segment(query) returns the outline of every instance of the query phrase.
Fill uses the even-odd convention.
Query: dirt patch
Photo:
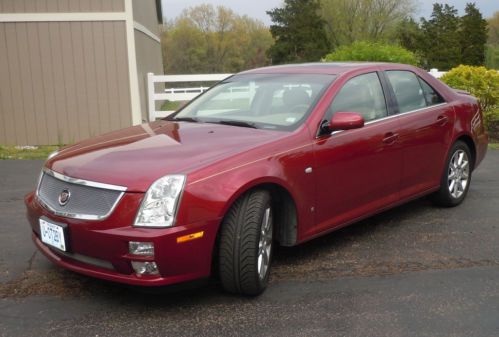
[[[368,277],[390,275],[411,272],[418,272],[432,270],[444,270],[491,266],[499,267],[499,260],[474,260],[463,258],[449,258],[421,262],[417,261],[385,261],[361,263],[355,260],[339,261],[319,265],[307,263],[299,265],[293,264],[281,264],[274,267],[271,276],[271,282],[275,282],[287,280],[327,280],[344,277]],[[118,295],[127,292],[127,288],[115,284],[90,278],[61,269],[55,269],[51,272],[28,270],[19,278],[0,285],[0,298],[23,298],[34,295],[48,295],[61,298],[66,297],[85,297],[104,293]]]
[[[277,266],[273,271],[272,280],[282,280],[297,279],[304,280],[308,279],[313,280],[321,280],[344,277],[366,277],[391,275],[409,272],[416,272],[432,270],[442,270],[461,269],[477,267],[493,266],[495,267],[499,266],[499,260],[472,260],[465,258],[448,258],[421,262],[417,261],[385,261],[364,263],[360,263],[356,261],[336,261],[328,265],[322,265],[318,267],[307,265],[300,267],[284,265]]]
[[[0,298],[22,298],[34,295],[48,295],[58,297],[78,297],[87,296],[97,293],[107,293],[123,291],[123,289],[106,282],[88,278],[84,276],[73,273],[69,271],[59,269],[55,269],[51,272],[30,270],[25,271],[22,276],[6,283],[0,284]]]

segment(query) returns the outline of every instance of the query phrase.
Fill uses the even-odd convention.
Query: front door
[[[315,146],[316,163],[315,174],[317,184],[316,225],[308,234],[313,235],[348,223],[377,211],[398,200],[398,194],[401,171],[401,149],[398,138],[399,120],[388,115],[385,97],[377,72],[373,72],[354,77],[345,83],[333,100],[326,117],[329,121],[333,114],[340,111],[361,113],[366,123],[364,127],[358,129],[335,132],[320,138]]]

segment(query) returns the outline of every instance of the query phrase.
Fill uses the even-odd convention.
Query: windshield
[[[331,82],[335,79],[335,75],[309,74],[241,74],[232,77],[218,84],[178,112],[167,119],[172,120],[181,120],[193,122],[216,123],[264,129],[286,130],[291,131],[301,125]]]

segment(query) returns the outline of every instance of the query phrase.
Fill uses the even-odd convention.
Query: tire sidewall
[[[231,207],[221,224],[218,248],[218,273],[224,289],[229,292],[249,296],[257,296],[265,290],[268,284],[272,261],[275,242],[274,235],[276,231],[275,220],[275,211],[270,192],[263,189],[249,191],[238,199]],[[268,265],[265,275],[261,279],[258,268],[259,244],[262,237],[262,223],[265,216],[265,211],[270,207],[272,226],[272,239],[268,260]]]

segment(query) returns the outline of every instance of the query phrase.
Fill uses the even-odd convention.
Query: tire
[[[220,240],[218,256],[219,266],[219,275],[223,288],[231,293],[253,296],[261,294],[267,286],[269,278],[273,244],[273,222],[271,200],[269,192],[262,190],[255,190],[247,193],[237,200],[232,206],[222,222],[220,230]]]
[[[446,207],[453,207],[459,205],[465,198],[469,189],[472,173],[472,158],[470,150],[467,144],[461,141],[457,141],[452,147],[446,162],[446,166],[442,175],[440,189],[433,196],[433,201],[438,205]]]

